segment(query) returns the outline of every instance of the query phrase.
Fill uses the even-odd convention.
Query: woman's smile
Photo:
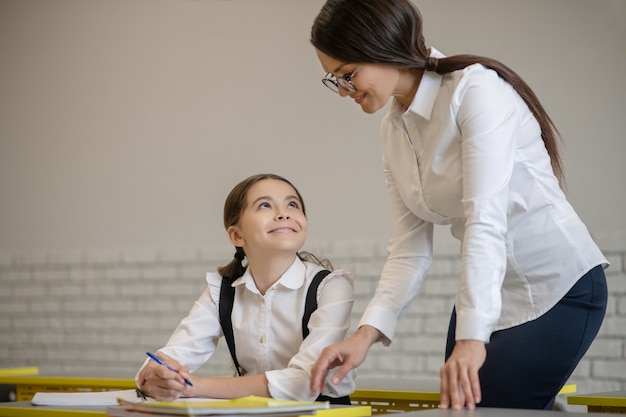
[[[364,101],[366,94],[367,93],[362,93],[362,94],[355,96],[351,96],[355,101],[356,103],[360,105]]]

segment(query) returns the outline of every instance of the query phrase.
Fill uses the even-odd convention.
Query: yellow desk
[[[0,403],[0,417],[107,417],[105,407],[99,406],[54,407],[52,406],[34,406],[28,401],[11,403]],[[332,404],[330,409],[320,410],[313,416],[309,415],[299,417],[367,417],[372,416],[370,406],[332,406]],[[146,414],[147,417],[153,414]]]
[[[387,390],[357,389],[350,397],[353,404],[360,405],[370,405],[372,408],[372,414],[376,415],[390,413],[396,413],[412,411],[417,411],[437,408],[440,400],[440,392],[434,392],[405,391]],[[570,394],[576,392],[576,384],[570,384],[565,386],[560,390],[559,394]]]
[[[102,391],[129,389],[136,388],[135,380],[131,379],[101,378],[69,377],[49,376],[0,376],[0,384],[16,385],[16,401],[30,401],[36,392],[79,392]]]
[[[30,401],[36,392],[80,392],[118,390],[135,388],[135,381],[131,379],[101,378],[42,376],[20,376],[0,377],[0,384],[11,384],[16,386],[16,401]],[[439,392],[399,391],[391,390],[357,389],[350,397],[353,405],[358,406],[371,407],[371,415],[388,413],[425,410],[438,407],[440,396]],[[576,385],[565,385],[559,394],[576,393]],[[55,416],[48,412],[47,416]],[[22,408],[22,412],[26,411]]]
[[[0,376],[0,384],[16,385],[16,392],[17,402],[0,403],[0,417],[107,417],[103,406],[85,406],[67,407],[45,406],[33,406],[30,401],[36,392],[79,392],[102,391],[132,389],[136,387],[134,379],[124,378],[99,378],[77,377],[41,376]],[[316,417],[365,417],[373,415],[370,405],[364,405],[352,406],[339,410],[334,406],[327,410],[318,410]]]
[[[350,397],[352,404],[357,405],[368,405],[372,407],[372,415],[376,415],[388,413],[397,413],[422,410],[438,407],[440,396],[439,392],[398,391],[384,390],[357,389]]]
[[[619,414],[626,414],[626,390],[621,391],[617,391],[578,395],[573,395],[568,397],[568,404],[577,405],[582,405],[587,406],[588,412]]]
[[[0,377],[22,376],[27,375],[38,375],[39,371],[38,367],[16,367],[12,368],[0,368]]]

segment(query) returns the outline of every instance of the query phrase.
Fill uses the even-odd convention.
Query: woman
[[[462,272],[448,332],[445,361],[441,369],[441,408],[456,408],[482,406],[517,408],[552,408],[554,400],[595,337],[603,320],[607,297],[604,270],[609,265],[562,192],[563,175],[557,145],[557,131],[531,89],[519,76],[501,63],[485,57],[462,55],[447,57],[424,43],[420,11],[408,0],[327,0],[314,22],[310,38],[325,73],[324,84],[342,97],[351,97],[367,113],[374,113],[393,100],[382,124],[383,159],[392,223],[387,259],[374,296],[365,311],[354,336],[326,348],[312,370],[311,390],[317,393],[329,369],[340,366],[332,380],[337,383],[350,370],[362,364],[373,342],[391,343],[397,323],[416,296],[431,264],[433,224],[450,225],[452,235],[461,241]]]
[[[354,389],[353,374],[339,384],[324,383],[320,398],[310,394],[309,383],[310,369],[326,345],[343,339],[349,327],[353,298],[353,279],[351,273],[342,270],[320,275],[330,264],[302,251],[308,228],[304,203],[298,190],[285,178],[272,174],[259,174],[243,180],[229,193],[224,206],[224,222],[229,239],[236,248],[233,260],[217,272],[207,274],[207,287],[186,318],[182,320],[164,347],[157,352],[158,359],[170,366],[173,370],[152,360],[147,361],[137,374],[137,384],[146,395],[165,401],[183,397],[237,398],[251,395],[296,400],[322,400],[340,404],[351,404],[348,396]],[[190,374],[211,357],[221,337],[225,335],[239,377],[201,377]]]

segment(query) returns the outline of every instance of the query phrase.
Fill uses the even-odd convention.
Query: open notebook
[[[139,402],[143,399],[136,389],[129,389],[125,390],[102,391],[94,392],[37,392],[30,402],[34,405],[64,406],[85,405],[99,405],[97,406],[118,405],[118,398],[128,402]]]

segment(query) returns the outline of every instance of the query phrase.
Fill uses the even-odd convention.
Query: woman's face
[[[361,107],[363,111],[369,114],[374,113],[386,105],[390,97],[397,94],[396,90],[400,80],[400,71],[394,67],[386,65],[370,64],[348,63],[340,61],[327,55],[316,48],[316,53],[324,71],[331,74],[335,77],[340,77],[359,69],[354,75],[351,80],[357,91],[353,93],[339,86],[339,95],[343,97],[348,96],[353,99]]]

